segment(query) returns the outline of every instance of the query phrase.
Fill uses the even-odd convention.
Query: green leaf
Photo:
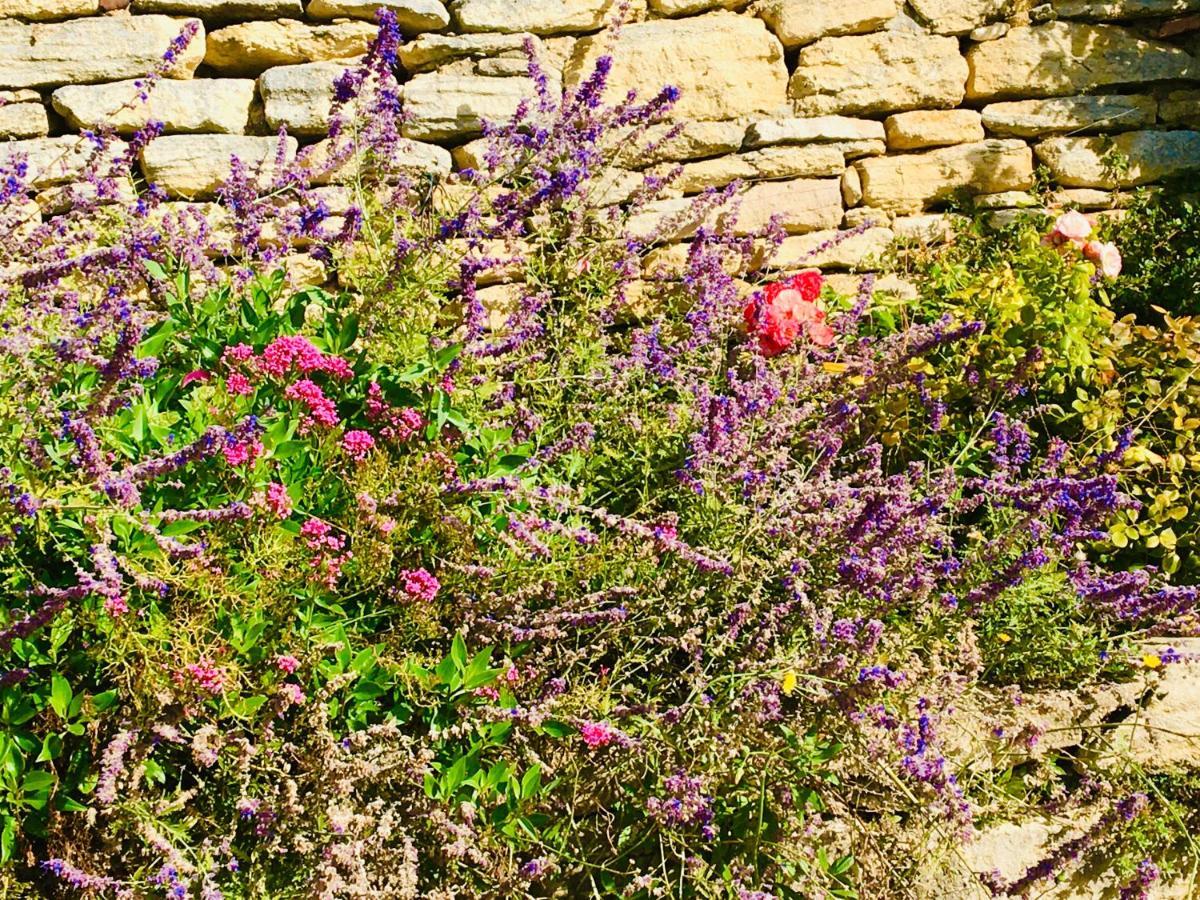
[[[68,712],[73,694],[69,682],[62,676],[55,672],[52,676],[52,684],[50,702],[51,706],[56,714],[65,720],[68,716]]]

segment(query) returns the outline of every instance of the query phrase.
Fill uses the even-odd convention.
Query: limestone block
[[[1014,0],[910,0],[910,4],[917,15],[933,31],[939,34],[962,35],[1006,17],[1013,12]]]
[[[1165,17],[1191,12],[1200,11],[1200,0],[1054,0],[1053,5],[1054,11],[1059,18],[1070,19],[1119,20]]]
[[[649,8],[655,13],[661,16],[672,17],[697,14],[718,9],[738,10],[748,5],[749,0],[649,0]]]
[[[902,5],[901,0],[847,0],[832,3],[827,0],[763,0],[754,11],[764,19],[787,49],[810,43],[824,37],[867,33],[879,30],[895,17]]]
[[[403,45],[399,51],[399,57],[404,69],[411,73],[426,72],[459,59],[474,59],[498,57],[508,57],[524,60],[523,44],[526,39],[533,41],[535,51],[544,49],[542,42],[530,33],[517,34],[424,35]]]
[[[0,0],[0,19],[13,18],[31,21],[47,21],[93,15],[99,10],[99,0]]]
[[[102,82],[142,76],[156,67],[173,39],[177,37],[188,22],[194,23],[197,33],[166,73],[169,78],[190,78],[205,56],[205,41],[203,29],[198,20],[182,20],[158,15],[94,17],[59,23],[26,25],[10,21],[0,23],[0,88],[26,88]]]
[[[855,166],[848,166],[842,175],[842,188],[843,202],[848,209],[858,206],[862,200],[862,190],[861,179]]]
[[[979,112],[961,109],[941,111],[914,111],[891,115],[885,122],[888,146],[892,150],[910,150],[981,141],[985,136]]]
[[[419,140],[442,140],[472,137],[481,134],[483,121],[502,122],[512,117],[523,100],[532,101],[536,99],[535,85],[530,79],[453,75],[437,73],[415,75],[402,89],[406,108],[413,117],[403,125],[404,136]]]
[[[45,137],[49,132],[49,122],[46,110],[41,102],[29,102],[13,103],[0,104],[0,138],[4,139]]]
[[[1048,167],[1057,183],[1069,187],[1090,187],[1107,189],[1137,186],[1200,170],[1200,131],[1135,131],[1112,137],[1058,137],[1045,140],[1035,148],[1039,160]]]
[[[840,151],[828,145],[771,147],[744,153],[684,164],[678,177],[670,185],[686,194],[699,193],[709,188],[723,186],[739,180],[750,181],[839,176],[844,171],[844,158]]]
[[[148,181],[162,188],[173,197],[192,198],[213,196],[231,172],[231,158],[235,156],[264,187],[276,175],[275,162],[279,149],[279,138],[225,135],[177,135],[159,138],[146,146],[141,155],[142,170]],[[297,139],[289,137],[285,139],[285,159],[290,160],[296,155]]]
[[[113,163],[124,153],[125,144],[117,139],[101,152],[91,141],[79,136],[62,136],[0,142],[0,166],[7,166],[23,158],[27,165],[27,183],[36,188],[49,187],[83,180],[88,172],[94,171],[107,175],[113,171]]]
[[[259,77],[258,84],[267,123],[273,131],[283,127],[291,134],[307,136],[328,134],[334,96],[334,82],[346,69],[345,64],[331,61],[270,68]]]
[[[1200,126],[1200,90],[1177,90],[1169,93],[1164,99],[1159,102],[1158,113],[1160,120],[1165,123],[1176,125]]]
[[[243,75],[256,75],[272,67],[330,60],[345,60],[364,55],[377,30],[373,24],[359,21],[346,21],[322,25],[311,25],[290,18],[276,21],[244,22],[214,31],[208,36],[208,49],[203,62],[222,74]]]
[[[783,144],[802,144],[807,143],[877,141],[881,143],[886,139],[884,125],[878,121],[837,116],[815,116],[817,117],[764,119],[753,122],[746,130],[745,145],[748,149]]]
[[[553,34],[594,31],[602,27],[613,4],[613,0],[458,0],[451,5],[455,20],[461,30],[467,32],[531,32],[539,34]]]
[[[877,262],[892,246],[896,237],[890,228],[876,227],[844,238],[838,230],[826,230],[804,235],[785,238],[781,244],[778,253],[770,259],[768,267],[787,271],[811,267],[826,269],[858,269]]]
[[[1004,136],[1033,137],[1051,134],[1100,131],[1111,132],[1140,128],[1154,124],[1158,105],[1153,97],[1142,95],[1093,95],[992,103],[983,108],[983,124],[990,133]]]
[[[1072,22],[1053,22],[1045,25],[1014,28],[1003,38],[973,46],[967,53],[970,74],[967,84],[967,98],[971,100],[1063,96],[1088,92],[1109,85],[1139,84],[1192,77],[1196,74],[1195,62],[1187,52],[1169,44],[1144,39],[1128,29],[1110,25],[1094,25]]]
[[[126,135],[153,121],[162,122],[165,133],[244,133],[250,125],[256,94],[255,82],[251,80],[213,78],[184,81],[161,81],[152,88],[145,101],[141,99],[142,89],[137,79],[101,85],[74,85],[58,88],[51,97],[55,109],[75,129],[95,129],[107,123]]]
[[[802,116],[893,112],[922,108],[953,108],[962,101],[968,70],[955,38],[890,31],[868,35],[825,38],[802,49],[789,85],[789,95],[793,98],[795,112]]]
[[[324,140],[304,149],[300,154],[307,168],[312,174],[313,184],[342,184],[352,182],[359,173],[360,166],[367,166],[360,155],[342,153],[332,140]],[[440,178],[450,173],[451,165],[450,152],[439,146],[401,138],[393,148],[394,154],[386,166],[390,171],[410,175],[428,175]]]
[[[312,19],[324,20],[350,18],[374,22],[377,11],[382,7],[394,13],[401,32],[407,36],[424,32],[441,30],[449,25],[450,17],[445,5],[439,0],[310,0],[307,9],[307,16]]]
[[[188,15],[213,21],[233,21],[251,19],[270,19],[302,16],[304,11],[301,0],[136,0],[137,13],[159,13]]]
[[[837,227],[841,221],[843,213],[840,178],[802,179],[751,185],[740,196],[740,205],[736,208],[722,211],[720,218],[731,225],[736,234],[749,234],[767,227],[773,218],[787,234],[800,234]]]
[[[1032,151],[1022,140],[988,140],[981,142],[937,149],[909,155],[861,160],[855,163],[862,181],[864,204],[899,213],[917,213],[928,205],[948,200],[961,192],[977,194],[1030,189],[1033,182]]]
[[[723,11],[693,18],[658,20],[627,25],[621,33],[620,51],[615,54],[605,99],[611,102],[622,99],[631,88],[647,98],[667,84],[678,88],[682,94],[670,113],[676,119],[719,120],[773,113],[785,108],[787,72],[781,46],[760,20]],[[596,60],[610,50],[605,40],[591,37],[579,40],[563,74],[568,88],[576,85],[593,71]]]

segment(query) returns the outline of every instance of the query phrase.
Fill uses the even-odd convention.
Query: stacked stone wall
[[[1200,169],[1200,0],[1056,0],[1035,7],[1023,0],[642,0],[628,11],[609,85],[614,98],[634,88],[646,96],[671,83],[683,91],[673,115],[683,125],[679,135],[627,167],[683,166],[676,193],[642,214],[645,229],[681,207],[683,197],[739,180],[747,184],[740,215],[743,228],[755,228],[775,214],[790,236],[779,261],[807,259],[833,269],[858,267],[900,238],[933,239],[944,231],[940,212],[966,195],[1002,216],[1044,201],[1030,192],[1043,166],[1059,203],[1092,211],[1119,207],[1125,190]],[[33,167],[43,215],[53,215],[82,163],[65,136],[109,122],[129,134],[151,117],[166,129],[141,158],[142,172],[178,200],[209,200],[227,172],[230,153],[250,162],[273,159],[280,126],[292,135],[287,151],[321,141],[328,128],[333,76],[367,47],[379,5],[394,10],[407,37],[401,56],[412,166],[440,175],[478,162],[481,121],[507,118],[534,90],[524,71],[523,43],[530,38],[555,87],[570,88],[610,46],[605,28],[617,9],[610,0],[294,0],[0,0],[0,161],[24,153]],[[170,41],[190,19],[200,30],[146,104],[137,102],[137,78],[153,67]],[[854,242],[808,257],[834,229],[871,222],[873,227]]]

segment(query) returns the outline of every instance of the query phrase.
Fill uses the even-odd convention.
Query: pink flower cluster
[[[264,348],[257,361],[257,367],[266,375],[276,378],[283,378],[294,368],[302,373],[323,372],[337,379],[345,380],[351,378],[353,374],[351,367],[345,359],[326,355],[303,336],[282,336],[277,338]]]
[[[402,443],[408,440],[425,426],[424,418],[417,410],[409,407],[401,408],[392,407],[386,402],[380,384],[373,382],[369,385],[365,408],[365,415],[369,422],[382,423],[379,433],[383,439]]]
[[[129,612],[129,607],[126,599],[123,595],[117,594],[105,598],[103,605],[106,612],[115,619]]]
[[[616,741],[620,733],[609,724],[601,722],[587,722],[580,727],[580,736],[589,749],[601,749]]]
[[[1059,216],[1045,240],[1049,245],[1064,248],[1074,248],[1095,265],[1098,272],[1105,278],[1114,279],[1120,275],[1124,263],[1119,250],[1113,243],[1090,240],[1093,230],[1092,222],[1082,213],[1075,211],[1069,211]]]
[[[277,669],[286,674],[292,674],[299,668],[300,662],[296,657],[289,655],[281,655],[276,658],[275,664]]]
[[[331,428],[337,425],[339,420],[335,404],[324,393],[321,387],[306,377],[286,387],[284,394],[286,399],[300,402],[307,407],[309,413],[302,426],[307,429],[314,423]]]
[[[285,486],[277,482],[273,482],[268,486],[265,496],[265,503],[268,509],[273,515],[282,520],[288,518],[292,512],[292,505],[290,497]]]
[[[343,565],[352,558],[352,554],[345,551],[345,539],[332,533],[332,527],[317,519],[309,518],[301,528],[301,534],[308,548],[317,552],[310,563],[315,572],[314,580],[329,590],[335,590]]]
[[[345,433],[342,439],[341,446],[345,453],[358,462],[364,461],[375,444],[374,438],[367,432],[363,430],[353,430]]]
[[[263,452],[264,448],[261,442],[257,438],[249,440],[227,444],[223,449],[223,454],[228,464],[235,467],[243,465],[253,464]]]
[[[440,582],[436,577],[424,568],[400,571],[402,591],[412,599],[428,602],[434,600],[440,589]]]
[[[748,332],[757,338],[761,352],[768,357],[777,356],[787,349],[802,335],[818,346],[827,347],[833,343],[834,333],[825,320],[827,314],[816,304],[824,281],[822,275],[817,270],[806,270],[787,279],[767,286],[759,297],[752,298],[745,308],[744,316]]]
[[[175,681],[181,684],[188,681],[201,690],[211,695],[216,696],[224,692],[226,684],[226,675],[223,669],[203,658],[200,662],[187,665],[181,672],[176,672]]]

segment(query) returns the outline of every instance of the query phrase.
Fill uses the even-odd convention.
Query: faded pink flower
[[[306,697],[299,685],[289,682],[280,686],[280,694],[286,705],[293,706],[297,706],[301,705],[305,702]]]
[[[226,348],[222,356],[223,361],[227,363],[238,363],[245,362],[253,356],[253,349],[248,345],[244,343],[240,343]]]
[[[281,655],[276,658],[276,667],[281,671],[287,674],[292,674],[299,668],[300,662],[297,658],[291,655]]]
[[[1056,220],[1051,233],[1052,237],[1057,238],[1059,243],[1069,242],[1082,246],[1092,232],[1092,226],[1089,220],[1082,213],[1073,210],[1062,214]]]
[[[106,597],[103,604],[105,611],[115,619],[130,611],[126,598],[122,595],[115,595]]]
[[[203,658],[200,662],[187,665],[183,673],[177,674],[177,680],[182,682],[184,676],[200,689],[214,696],[221,694],[225,690],[226,676],[224,670],[212,664]]]
[[[1091,241],[1084,246],[1083,251],[1084,256],[1095,264],[1100,274],[1105,278],[1114,279],[1120,275],[1123,267],[1123,262],[1121,254],[1115,244],[1107,242]]]
[[[363,430],[354,430],[344,433],[341,444],[342,448],[353,460],[361,462],[366,458],[375,444],[374,438],[367,432]]]

